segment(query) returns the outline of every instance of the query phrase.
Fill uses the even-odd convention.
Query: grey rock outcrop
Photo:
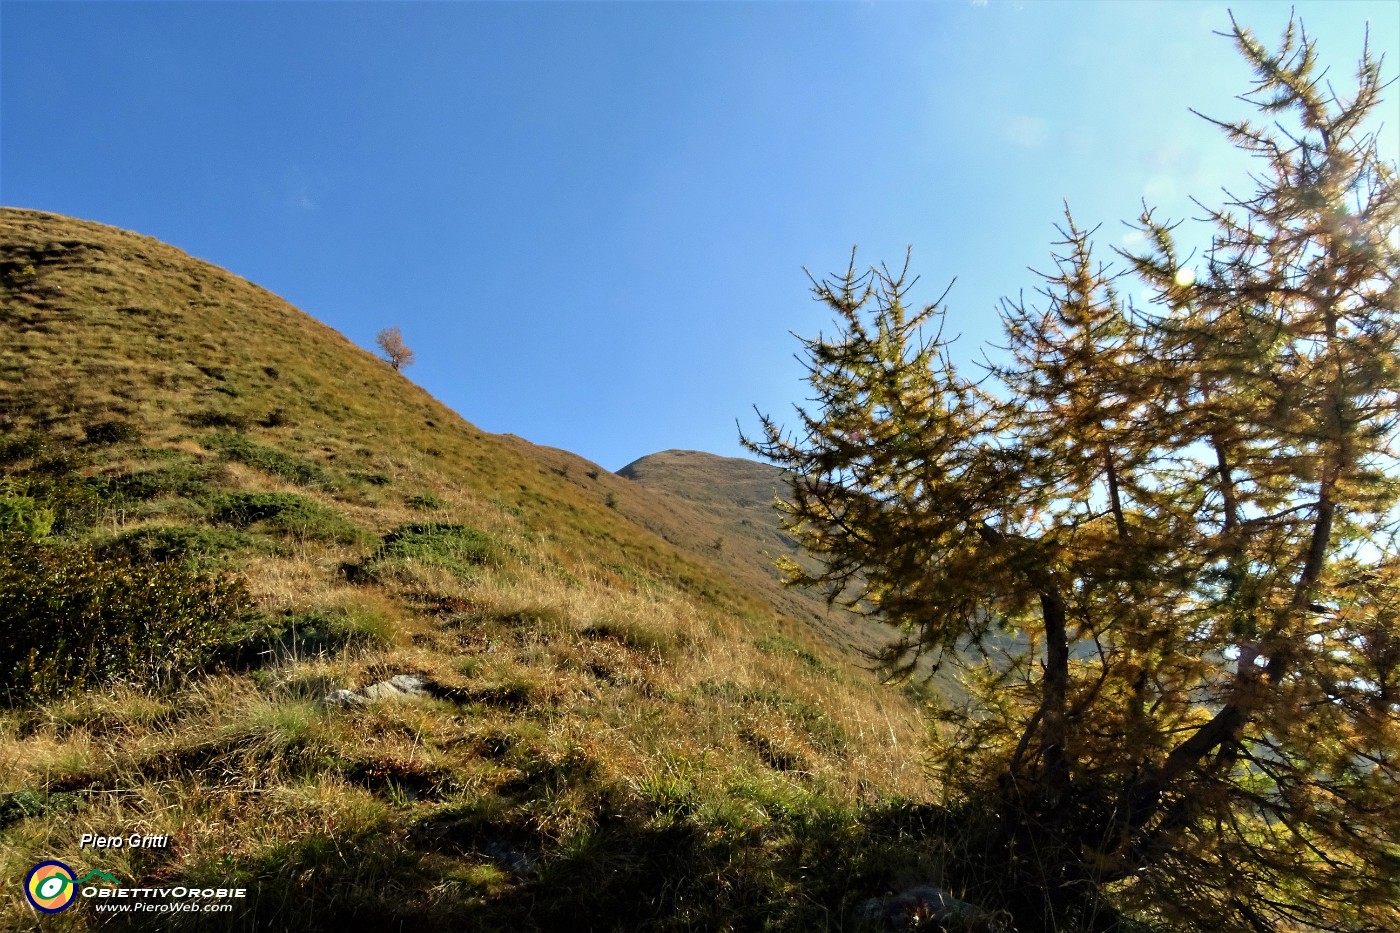
[[[337,690],[323,698],[322,705],[338,707],[363,706],[377,701],[409,699],[428,695],[427,684],[421,677],[409,674],[398,674],[386,680],[371,684],[354,691],[343,689]]]

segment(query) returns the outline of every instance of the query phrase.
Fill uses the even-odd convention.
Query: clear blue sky
[[[0,19],[0,202],[110,223],[159,238],[268,288],[368,349],[378,328],[397,324],[419,360],[406,374],[479,427],[569,449],[614,470],[644,453],[679,447],[740,456],[734,421],[754,430],[753,405],[785,417],[804,390],[793,337],[829,326],[829,316],[809,298],[803,265],[820,274],[842,268],[853,244],[863,260],[898,262],[910,243],[926,301],[956,275],[949,316],[966,355],[997,335],[996,300],[1036,285],[1028,266],[1045,268],[1064,198],[1084,225],[1103,223],[1101,250],[1121,240],[1143,197],[1179,218],[1191,193],[1213,201],[1221,184],[1244,189],[1244,165],[1219,134],[1186,110],[1237,116],[1249,73],[1227,40],[1211,34],[1228,26],[1226,2],[977,2],[821,4],[33,3],[3,1]],[[1272,45],[1295,5],[1343,88],[1353,72],[1366,23],[1392,77],[1400,64],[1400,3],[1254,1],[1233,8]],[[1390,119],[1383,132],[1387,158],[1396,158],[1400,119]],[[1399,118],[1400,86],[1386,104]]]

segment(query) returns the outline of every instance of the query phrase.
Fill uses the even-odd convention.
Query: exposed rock
[[[427,695],[427,683],[419,676],[407,674],[398,674],[386,680],[372,684],[354,691],[343,689],[337,690],[325,697],[322,701],[323,705],[343,707],[367,705],[372,702],[384,700],[398,700],[423,696]]]
[[[854,914],[858,929],[867,932],[917,930],[940,931],[944,933],[1015,933],[1009,916],[1003,911],[988,911],[954,897],[935,885],[923,883],[892,896],[872,898],[863,903]]]

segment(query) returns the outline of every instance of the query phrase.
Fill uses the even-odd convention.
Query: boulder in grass
[[[323,705],[340,707],[361,706],[377,701],[413,698],[427,695],[427,683],[419,676],[408,674],[399,674],[390,678],[353,691],[345,689],[336,690],[322,700]]]

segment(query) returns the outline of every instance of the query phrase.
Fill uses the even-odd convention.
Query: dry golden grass
[[[926,731],[915,707],[774,607],[774,591],[752,583],[770,572],[741,548],[706,555],[700,523],[676,546],[658,517],[694,508],[564,454],[480,432],[363,350],[257,287],[142,236],[52,215],[0,210],[0,273],[22,260],[39,266],[36,284],[0,290],[0,442],[45,439],[50,453],[18,452],[0,467],[20,478],[55,453],[71,457],[70,483],[187,467],[198,479],[138,502],[107,498],[89,523],[64,532],[70,543],[104,543],[143,528],[217,529],[207,503],[232,491],[298,495],[363,530],[359,545],[272,530],[253,534],[265,546],[226,554],[218,568],[243,579],[266,625],[339,627],[337,639],[282,636],[250,661],[157,692],[118,685],[38,706],[0,711],[0,877],[17,879],[44,857],[108,869],[126,880],[248,885],[259,895],[219,922],[227,929],[340,929],[352,910],[365,923],[433,929],[544,929],[588,909],[602,927],[719,928],[771,919],[776,928],[805,929],[924,857],[912,834],[861,823],[864,812],[894,813],[930,795],[920,758]],[[399,673],[417,674],[430,683],[432,696],[339,709],[319,702],[337,688],[357,689]],[[169,834],[170,849],[96,852],[77,848],[82,832]],[[423,523],[466,527],[462,553],[433,540],[390,554],[384,536]],[[16,884],[0,895],[0,926],[33,922]],[[128,423],[136,438],[89,444],[94,425]],[[95,916],[78,908],[54,920],[54,929],[86,929]],[[231,434],[252,445],[234,456],[217,438]],[[823,845],[842,858],[813,868]]]

